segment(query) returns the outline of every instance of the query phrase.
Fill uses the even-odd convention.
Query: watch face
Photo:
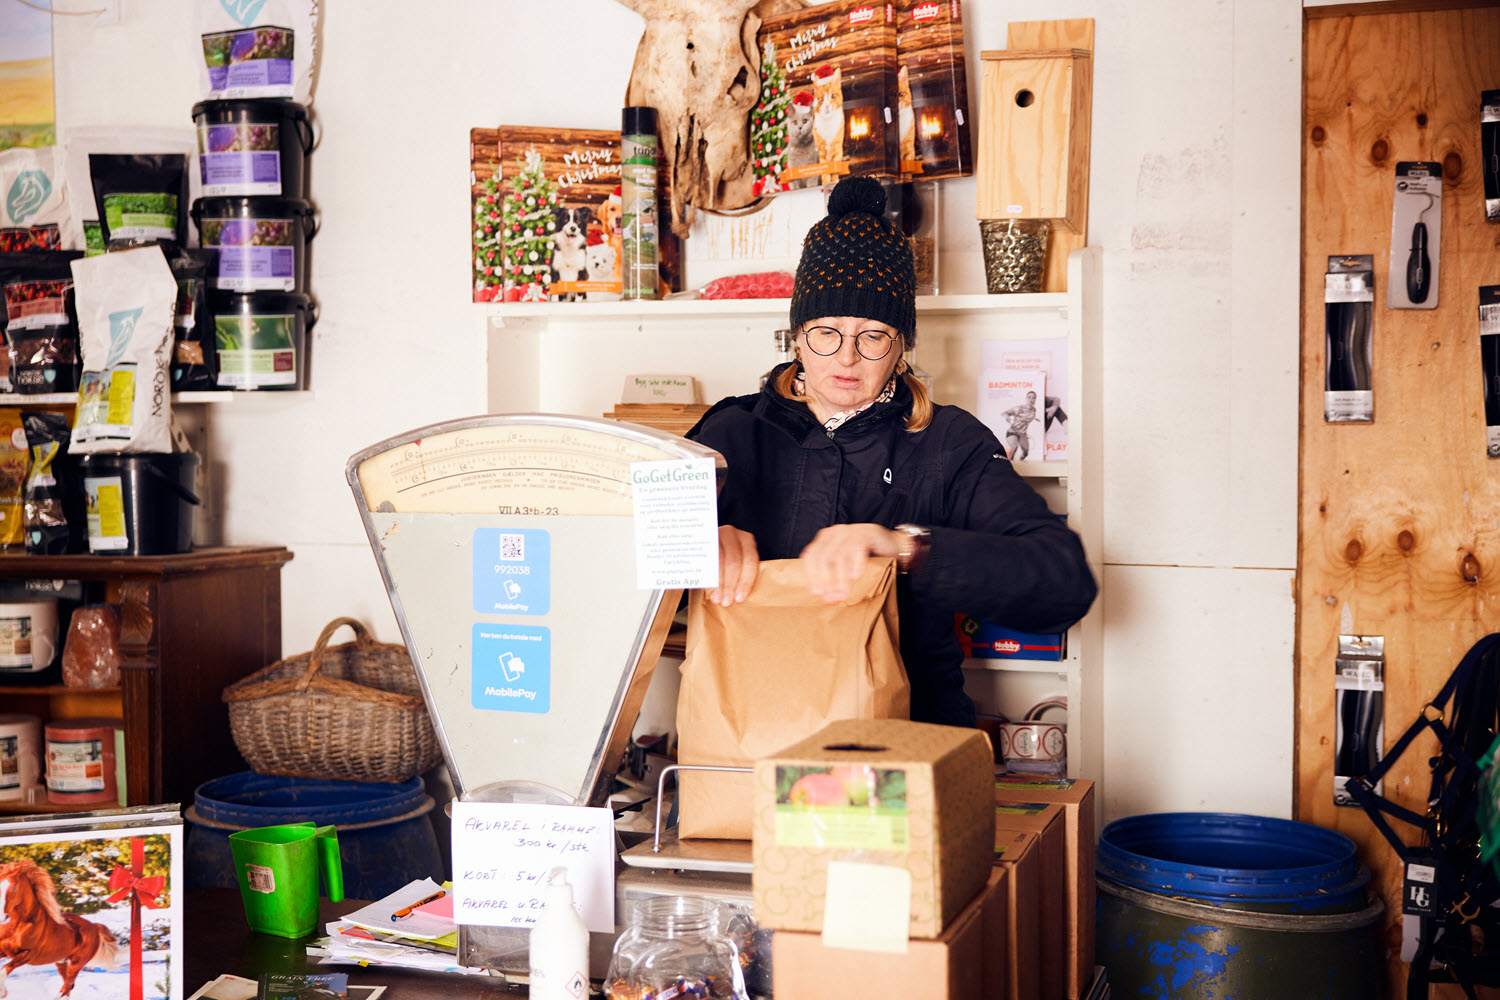
[[[1060,759],[1062,755],[1064,746],[1064,736],[1062,730],[1054,727],[1046,729],[1042,734],[1041,745],[1045,756],[1056,759]]]

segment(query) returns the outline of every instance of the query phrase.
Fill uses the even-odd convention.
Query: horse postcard
[[[0,821],[0,1000],[181,1000],[183,994],[182,821],[175,805],[81,813],[21,816]]]

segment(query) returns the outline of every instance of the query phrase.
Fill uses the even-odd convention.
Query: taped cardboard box
[[[1006,962],[1005,988],[1001,995],[1006,1000],[1039,1000],[1039,865],[1036,835],[1022,832],[1009,832],[1003,837],[996,837],[994,848],[994,864],[1007,870],[1005,958]]]
[[[827,1000],[832,997],[945,997],[957,1000],[999,997],[1004,986],[1005,913],[1008,906],[1005,871],[996,867],[982,890],[939,937],[931,940],[910,940],[904,953],[835,948],[824,945],[821,933],[778,931],[774,938],[773,995],[779,1000]]]
[[[845,600],[832,605],[810,592],[800,559],[762,562],[754,588],[746,600],[727,609],[706,600],[704,590],[691,591],[686,651],[677,706],[678,760],[683,765],[750,767],[756,760],[805,739],[836,719],[908,717],[909,687],[900,657],[894,560],[871,560]],[[686,838],[749,840],[752,834],[752,775],[685,771],[678,774],[679,836]]]
[[[905,868],[911,875],[910,937],[936,939],[989,879],[993,842],[992,798],[993,762],[989,741],[980,731],[899,720],[846,720],[830,724],[810,738],[756,761],[754,779],[753,882],[757,920],[765,928],[811,932],[823,929],[828,864],[858,850],[864,859]]]
[[[888,3],[835,0],[764,19],[756,39],[762,61],[762,92],[752,120],[765,122],[751,138],[756,194],[771,194],[791,189],[829,184],[850,173],[895,179],[899,172],[899,145],[894,117],[897,79],[894,8]]]
[[[1039,776],[1008,774],[996,777],[994,785],[995,802],[1045,802],[1059,805],[1063,810],[1065,845],[1064,865],[1066,877],[1067,925],[1068,931],[1066,961],[1068,980],[1066,995],[1071,998],[1086,996],[1094,977],[1095,937],[1095,807],[1094,784],[1087,779],[1048,778]]]
[[[1068,978],[1066,964],[1069,914],[1065,866],[1066,842],[1063,810],[1059,805],[1037,802],[996,802],[995,807],[995,830],[997,847],[1015,832],[1031,833],[1037,837],[1036,851],[1038,859],[1039,987],[1043,1000],[1062,1000],[1066,994]]]

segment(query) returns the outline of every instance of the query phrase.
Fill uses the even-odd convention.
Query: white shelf
[[[1062,660],[977,658],[971,657],[965,659],[962,665],[964,669],[989,671],[1003,673],[1032,673],[1065,676],[1078,664],[1066,658]]]
[[[502,324],[509,320],[575,320],[723,317],[785,316],[790,310],[789,298],[709,300],[682,298],[678,299],[587,302],[486,303],[482,306],[490,320]],[[916,299],[917,313],[931,315],[983,312],[1053,312],[1066,316],[1068,293],[1017,293],[1013,294],[972,294],[920,296]]]
[[[1012,466],[1019,476],[1024,478],[1065,479],[1069,477],[1069,463],[1065,461],[1024,460],[1011,462]]]
[[[173,393],[171,397],[173,404],[222,403],[230,402],[234,397],[249,395],[271,395],[300,396],[309,394],[309,390],[224,390],[220,391],[198,391]],[[77,404],[78,392],[34,394],[14,393],[0,393],[0,406],[11,407],[48,404]]]

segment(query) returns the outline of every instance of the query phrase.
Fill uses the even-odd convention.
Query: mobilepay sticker
[[[478,709],[547,714],[550,706],[550,630],[546,628],[489,623],[473,625],[471,645],[472,653],[472,683],[471,704]]]
[[[545,529],[480,528],[473,535],[473,602],[475,611],[488,614],[523,615],[546,615],[550,609],[550,535]]]

